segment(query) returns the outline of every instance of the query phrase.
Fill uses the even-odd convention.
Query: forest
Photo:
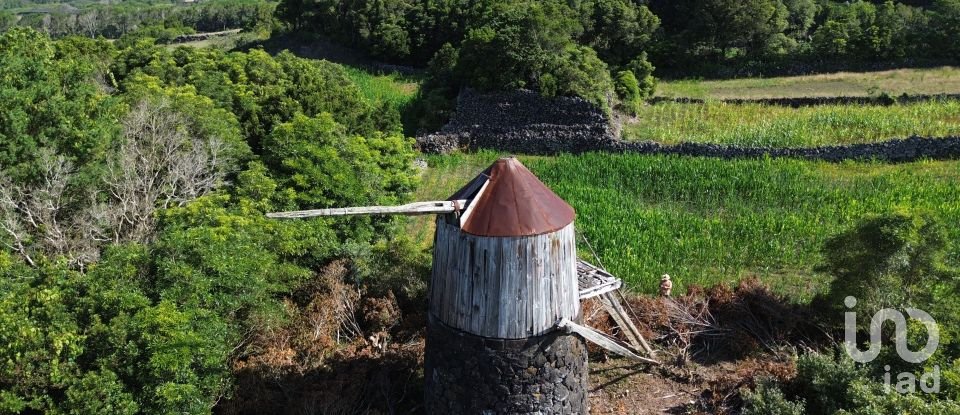
[[[246,351],[254,334],[283,323],[285,297],[310,280],[313,271],[337,257],[389,258],[396,246],[375,243],[394,225],[386,221],[274,222],[263,217],[266,211],[357,204],[390,204],[406,200],[414,186],[412,145],[399,133],[398,115],[365,101],[340,66],[307,61],[286,53],[274,57],[259,51],[244,53],[188,48],[171,51],[148,41],[120,50],[105,41],[74,37],[56,41],[30,29],[14,29],[0,36],[0,139],[4,144],[0,153],[0,215],[2,222],[0,349],[0,406],[3,412],[100,413],[206,413],[231,390],[230,361]],[[378,273],[391,262],[375,261],[366,273]]]
[[[317,33],[366,52],[376,59],[428,68],[428,78],[421,91],[423,106],[417,114],[423,128],[436,130],[443,121],[431,122],[431,114],[443,113],[460,86],[488,89],[528,88],[547,96],[562,95],[580,96],[604,107],[620,105],[627,113],[636,112],[641,100],[652,95],[656,85],[655,75],[671,78],[753,76],[956,63],[960,38],[955,29],[960,23],[960,4],[954,0],[940,0],[915,6],[891,1],[836,2],[827,0],[675,1],[597,0],[532,2],[435,0],[422,2],[350,0],[289,1],[279,4],[276,16],[296,31]]]
[[[904,1],[734,0],[435,0],[129,1],[117,2],[0,0],[0,414],[420,413],[422,348],[432,247],[431,225],[417,218],[373,217],[279,221],[266,218],[269,212],[443,199],[501,155],[490,151],[429,155],[418,152],[414,137],[443,127],[464,87],[482,91],[528,89],[547,97],[576,97],[590,102],[609,118],[623,121],[624,140],[779,147],[873,143],[913,135],[932,140],[960,135],[956,99],[877,105],[835,104],[793,108],[724,99],[770,97],[842,94],[817,74],[909,68],[907,73],[856,72],[866,86],[843,84],[852,94],[881,99],[910,94],[958,93],[960,0]],[[923,160],[894,164],[865,160],[836,163],[763,158],[747,160],[592,153],[518,157],[576,209],[586,244],[579,250],[620,276],[658,348],[681,363],[666,369],[643,368],[668,383],[699,388],[697,397],[676,404],[675,413],[794,414],[960,413],[960,263],[958,238],[960,161]],[[913,307],[929,310],[940,324],[940,349],[925,365],[908,366],[891,352],[868,364],[854,364],[842,351],[842,300],[856,294],[864,310]],[[699,335],[680,336],[675,315],[655,296],[660,273],[675,276],[678,305],[716,314]],[[891,365],[899,371],[943,373],[939,391],[934,395],[885,393],[879,380]],[[229,48],[171,44],[181,34],[227,30],[256,34]],[[306,58],[303,51],[329,44],[347,49],[366,66]],[[593,351],[601,372],[616,376],[617,360]],[[717,349],[735,369],[702,360]],[[891,88],[899,75],[924,93]],[[922,343],[922,324],[911,324],[910,345]],[[723,374],[716,378],[690,374],[699,370]],[[799,84],[796,94],[777,82]]]
[[[276,3],[254,0],[212,0],[195,3],[186,3],[172,0],[99,2],[88,1],[49,2],[28,0],[0,0],[0,31],[13,27],[30,27],[55,37],[78,35],[94,38],[99,36],[114,40],[134,32],[143,32],[148,26],[155,32],[166,29],[173,36],[185,33],[200,32],[213,32],[231,29],[269,31],[274,20],[272,14]],[[161,41],[171,40],[155,35]]]

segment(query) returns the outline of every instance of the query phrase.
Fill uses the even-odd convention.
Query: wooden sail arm
[[[268,213],[266,217],[282,219],[292,219],[328,216],[371,215],[423,215],[451,213],[462,210],[467,201],[462,199],[454,201],[441,201],[417,202],[396,206],[373,206],[319,209],[311,210]]]

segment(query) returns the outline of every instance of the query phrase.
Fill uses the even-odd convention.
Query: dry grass
[[[315,278],[293,293],[285,302],[286,319],[280,324],[257,326],[233,366],[238,391],[230,399],[220,402],[216,412],[229,415],[275,413],[370,414],[414,413],[421,407],[425,309],[418,307],[401,308],[392,292],[378,297],[348,282],[349,274],[348,263],[340,259],[319,270]]]
[[[960,93],[960,67],[945,67],[925,69],[902,69],[873,72],[844,72],[804,76],[738,79],[713,81],[687,80],[661,82],[657,96],[726,99],[746,99],[798,97],[868,96],[883,93],[894,95],[908,94],[912,95],[923,94]]]
[[[424,311],[421,307],[401,308],[392,295],[373,297],[360,295],[342,282],[347,273],[344,262],[335,262],[321,271],[313,281],[292,296],[288,304],[289,324],[255,337],[252,354],[235,365],[237,393],[219,405],[216,412],[227,415],[271,413],[386,414],[422,412],[424,339]],[[802,344],[808,337],[810,307],[780,297],[754,278],[733,286],[721,284],[707,289],[691,289],[687,294],[669,299],[630,295],[626,301],[635,313],[636,322],[663,358],[664,366],[639,365],[590,348],[590,414],[655,414],[662,413],[735,414],[739,408],[741,391],[752,386],[755,379],[772,377],[784,381],[795,377],[795,367],[791,345]],[[587,324],[613,335],[618,331],[608,315],[593,302],[586,303],[582,313]],[[334,338],[345,323],[342,313],[336,311],[346,299],[358,320],[348,324],[363,332],[342,343]],[[408,331],[402,327],[417,327]]]
[[[658,357],[666,364],[653,368],[632,364],[597,353],[591,355],[591,394],[592,414],[641,414],[674,413],[707,414],[736,414],[742,403],[740,395],[744,388],[751,388],[759,378],[773,378],[784,382],[796,375],[794,358],[796,347],[818,348],[833,341],[811,321],[811,310],[808,306],[792,303],[787,298],[775,294],[757,279],[747,279],[734,286],[719,284],[707,289],[696,288],[681,296],[670,298],[639,296],[628,296],[628,303],[636,314],[636,322],[659,351]],[[610,317],[601,311],[586,323],[608,332],[615,330],[603,322]],[[589,305],[583,309],[585,317],[593,314]]]

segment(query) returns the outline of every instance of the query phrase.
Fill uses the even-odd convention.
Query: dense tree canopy
[[[9,173],[20,178],[38,174],[37,157],[41,149],[51,149],[76,163],[86,163],[103,158],[111,137],[117,137],[118,130],[112,120],[116,119],[122,107],[118,101],[104,92],[102,86],[93,81],[95,69],[89,62],[76,56],[61,57],[54,46],[40,34],[31,30],[15,29],[0,37],[0,140],[5,144],[0,151],[0,165],[6,168]]]
[[[660,21],[648,8],[637,2],[617,0],[588,0],[580,2],[579,9],[584,33],[578,38],[581,43],[594,49],[602,60],[614,66],[623,65],[639,56],[651,42],[654,34],[659,25]]]
[[[54,2],[10,0],[8,4],[0,3],[0,31],[16,26],[29,27],[56,37],[79,35],[93,38],[99,36],[116,39],[147,27],[158,28],[187,28],[191,31],[211,32],[229,29],[266,30],[273,25],[273,13],[277,3],[254,0],[211,0],[193,3],[178,2],[173,0],[105,2],[86,1]],[[44,3],[63,3],[48,5]]]
[[[722,57],[726,57],[731,48],[744,48],[758,50],[768,44],[774,35],[782,33],[788,26],[788,9],[778,0],[750,0],[744,1],[709,0],[705,1],[679,1],[675,7],[679,7],[687,24],[682,30],[688,42],[694,45],[700,44],[703,48],[715,48]]]
[[[251,353],[250,337],[283,323],[284,301],[332,259],[370,251],[392,235],[391,220],[274,222],[263,215],[267,211],[363,203],[402,203],[416,186],[411,142],[399,134],[398,115],[365,100],[339,65],[298,58],[286,52],[275,57],[258,50],[247,53],[180,48],[172,51],[144,38],[128,46],[72,37],[57,41],[30,29],[15,29],[0,35],[0,186],[0,413],[207,413],[232,390],[231,363]]]
[[[410,1],[328,0],[309,2],[292,0],[281,2],[277,10],[278,17],[297,30],[315,30],[338,41],[363,50],[376,58],[406,64],[422,64],[433,60],[440,53],[449,70],[443,73],[432,72],[423,93],[427,107],[421,114],[443,112],[442,105],[461,86],[489,89],[525,88],[540,91],[548,95],[580,95],[607,109],[616,102],[610,75],[613,69],[629,70],[626,65],[640,57],[650,44],[660,22],[642,2],[630,0],[522,1],[488,1],[462,2],[450,0]],[[636,74],[639,79],[650,74]]]
[[[462,43],[457,71],[470,85],[485,89],[534,87],[547,70],[548,62],[564,51],[565,47],[573,42],[570,27],[577,23],[565,15],[563,10],[554,3],[522,2],[515,4],[500,4],[493,6],[469,31]]]
[[[651,95],[656,82],[647,68],[657,67],[666,75],[724,76],[776,72],[806,72],[812,70],[928,61],[949,63],[956,61],[957,30],[957,0],[902,2],[887,0],[842,2],[831,0],[680,0],[574,0],[568,1],[488,0],[465,2],[438,0],[415,2],[400,0],[321,0],[317,1],[285,0],[278,5],[277,17],[297,33],[309,30],[388,62],[426,67],[438,54],[455,69],[439,73],[431,70],[419,101],[419,128],[438,128],[434,115],[446,113],[454,96],[462,85],[485,89],[529,88],[550,95],[581,95],[606,109],[619,104],[609,79],[628,69],[641,85],[640,98]],[[596,77],[590,85],[566,85],[577,78],[550,72],[549,68],[576,67],[604,65],[607,76]]]

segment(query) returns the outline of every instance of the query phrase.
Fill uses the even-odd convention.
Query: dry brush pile
[[[232,399],[221,404],[218,412],[225,414],[292,413],[353,414],[357,413],[384,414],[415,410],[421,405],[425,309],[408,303],[404,310],[391,290],[381,296],[366,287],[350,283],[350,264],[343,259],[330,264],[285,301],[286,325],[252,332],[233,368],[237,376],[238,390]]]
[[[734,413],[742,405],[741,392],[753,388],[758,380],[769,378],[787,382],[797,374],[794,357],[800,350],[818,350],[832,342],[831,336],[817,325],[811,310],[774,293],[756,278],[747,278],[734,286],[719,284],[709,288],[691,286],[685,295],[673,297],[628,296],[628,306],[645,337],[652,342],[663,365],[659,368],[649,367],[643,370],[652,371],[662,377],[697,390],[699,394],[685,410],[694,413]],[[609,316],[598,308],[596,303],[588,303],[585,312],[590,324],[608,332],[617,333],[618,329]],[[592,349],[593,359],[605,360],[607,356],[599,349]]]

